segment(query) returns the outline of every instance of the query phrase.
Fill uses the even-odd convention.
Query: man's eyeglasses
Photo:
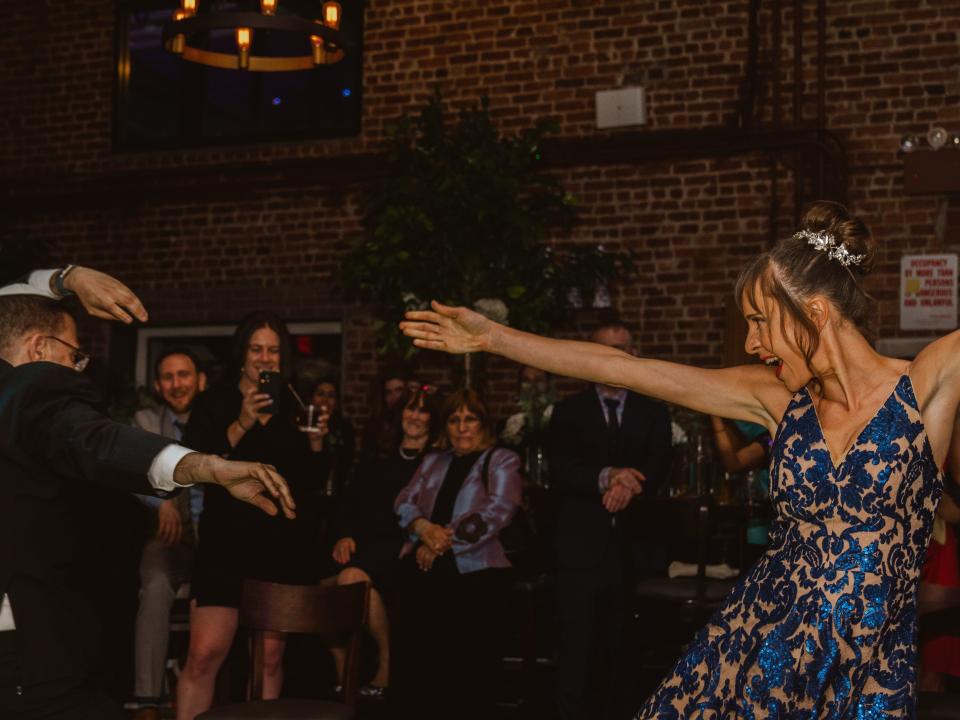
[[[47,339],[52,339],[66,346],[72,350],[71,360],[72,360],[74,369],[78,372],[83,372],[89,363],[90,356],[79,348],[55,336],[43,336]]]

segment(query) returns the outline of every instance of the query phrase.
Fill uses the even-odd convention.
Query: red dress
[[[960,563],[957,536],[953,525],[946,524],[945,542],[941,545],[935,540],[931,540],[927,553],[927,558],[921,573],[921,596],[932,601],[943,600],[960,592]],[[923,643],[921,647],[921,666],[928,671],[960,676],[960,638],[946,637],[938,637]]]

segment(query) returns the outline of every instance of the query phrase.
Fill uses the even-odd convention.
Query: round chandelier
[[[309,70],[319,66],[339,62],[345,55],[340,27],[342,8],[338,2],[330,1],[316,4],[321,12],[320,17],[313,20],[293,15],[276,15],[278,0],[260,0],[260,12],[242,11],[214,11],[198,12],[198,0],[181,0],[182,6],[174,12],[172,19],[164,24],[162,35],[164,48],[186,60],[216,68],[247,70],[258,72],[273,72]],[[254,55],[250,52],[257,31],[279,31],[303,37],[303,54],[283,55]],[[213,31],[231,31],[235,34],[236,51],[232,53],[206,49],[200,45]]]

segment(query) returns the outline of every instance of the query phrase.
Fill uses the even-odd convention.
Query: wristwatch
[[[54,287],[56,294],[62,298],[74,295],[74,293],[66,288],[64,284],[66,278],[70,272],[74,270],[76,266],[72,264],[69,264],[58,272],[54,277]]]

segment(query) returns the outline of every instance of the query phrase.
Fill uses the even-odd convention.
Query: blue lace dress
[[[777,431],[771,458],[771,497],[776,513],[769,550],[738,585],[639,713],[637,719],[830,719],[872,720],[915,717],[916,623],[916,592],[943,480],[933,458],[909,376],[905,375],[836,467],[826,444],[811,395],[804,388],[794,396]]]

